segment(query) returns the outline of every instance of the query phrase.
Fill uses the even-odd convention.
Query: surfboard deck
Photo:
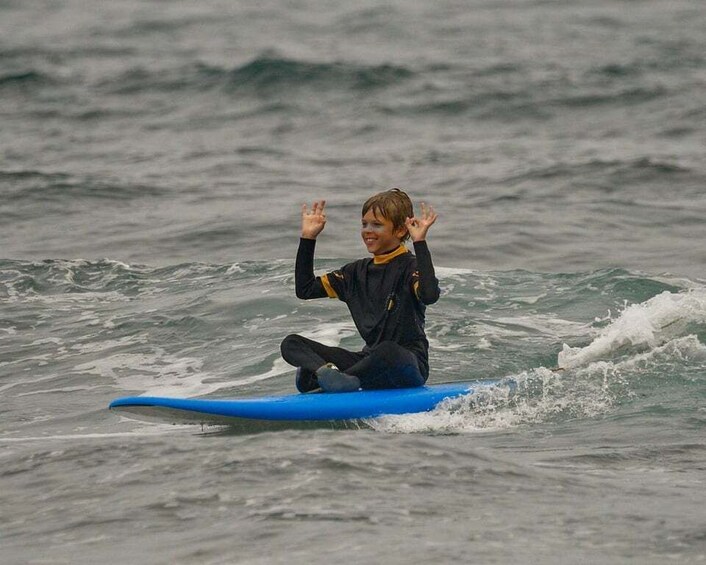
[[[275,396],[219,399],[215,398],[182,398],[139,396],[118,398],[110,403],[109,408],[140,420],[157,420],[174,423],[198,423],[231,424],[241,420],[269,422],[314,422],[358,420],[389,415],[399,415],[431,411],[444,400],[472,393],[478,389],[498,386],[501,381],[495,380],[437,384],[414,388],[359,391],[343,393],[331,393],[321,392]]]

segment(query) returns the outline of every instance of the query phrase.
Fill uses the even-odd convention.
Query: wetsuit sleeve
[[[314,253],[316,240],[301,238],[296,258],[295,269],[295,292],[297,297],[301,299],[308,299],[321,298],[329,296],[322,282],[320,277],[315,277],[314,272]]]
[[[321,281],[327,294],[331,298],[337,298],[342,301],[346,302],[347,290],[347,282],[348,278],[346,274],[347,266],[342,267],[344,268],[326,274],[321,277]]]
[[[436,277],[432,260],[426,241],[414,242],[415,255],[417,262],[417,270],[413,276],[413,288],[416,296],[419,301],[427,305],[435,303],[438,299],[440,295],[439,281]]]

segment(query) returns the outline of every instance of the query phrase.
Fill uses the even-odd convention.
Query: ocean
[[[388,1],[293,0],[170,2],[156,1],[0,0],[0,561],[4,564],[76,563],[213,564],[436,563],[649,564],[706,562],[706,43],[706,10],[702,0],[403,0]],[[234,397],[294,393],[294,370],[279,357],[279,341],[292,332],[355,349],[362,345],[343,303],[327,300],[300,302],[293,293],[301,204],[327,199],[328,224],[318,241],[316,271],[322,273],[366,255],[359,233],[361,203],[372,193],[399,186],[440,213],[428,239],[442,290],[441,300],[426,311],[432,383],[501,378],[517,386],[447,401],[431,413],[364,420],[344,429],[325,424],[308,429],[174,425],[132,420],[106,409],[112,399],[129,395]]]

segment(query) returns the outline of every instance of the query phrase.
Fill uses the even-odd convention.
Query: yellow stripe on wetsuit
[[[338,298],[338,295],[331,285],[327,275],[322,275],[320,279],[326,293],[329,298]]]

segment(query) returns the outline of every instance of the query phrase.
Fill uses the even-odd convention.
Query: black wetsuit
[[[429,376],[428,343],[424,330],[425,306],[438,300],[440,292],[428,247],[424,241],[414,243],[416,256],[401,246],[389,253],[356,261],[320,277],[314,275],[314,252],[316,240],[301,238],[297,255],[295,271],[296,296],[303,299],[337,298],[346,303],[356,326],[366,345],[361,352],[354,352],[338,347],[330,347],[298,335],[289,335],[281,344],[282,357],[290,364],[313,372],[326,363],[332,363],[344,372],[358,377],[362,388],[402,388],[423,385]]]

